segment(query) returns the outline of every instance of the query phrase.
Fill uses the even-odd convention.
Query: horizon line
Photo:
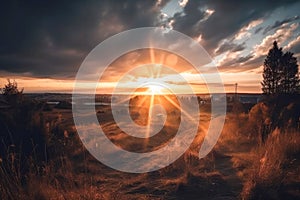
[[[178,93],[174,95],[204,95],[219,94],[250,94],[263,95],[263,93],[247,92],[237,92],[239,93],[231,92],[227,92],[221,93],[216,92],[212,93]],[[71,92],[25,92],[22,94],[58,94],[73,95],[73,93]],[[75,94],[82,95],[113,95],[113,93],[94,93],[96,94],[88,93],[77,93]],[[114,95],[131,95],[128,93],[114,93]],[[165,94],[155,94],[158,95],[173,95],[172,93],[167,93]],[[141,95],[152,95],[150,94],[144,93],[146,94],[136,94],[136,96]]]

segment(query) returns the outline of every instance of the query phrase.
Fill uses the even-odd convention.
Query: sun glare
[[[163,92],[163,87],[156,85],[149,85],[148,88],[149,93],[153,95],[160,94],[164,93]]]

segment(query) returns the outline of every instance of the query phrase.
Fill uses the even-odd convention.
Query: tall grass
[[[73,185],[71,183],[74,179],[73,174],[73,170],[71,162],[67,155],[67,148],[71,148],[66,145],[66,140],[63,127],[60,126],[59,117],[55,120],[46,123],[46,119],[41,111],[42,107],[39,103],[31,101],[23,101],[13,107],[0,112],[0,124],[4,126],[0,131],[0,199],[49,199],[49,193],[55,191],[61,191],[58,193],[65,194],[61,189],[65,182],[70,187]]]
[[[249,157],[252,164],[247,170],[246,177],[243,190],[240,196],[244,199],[280,199],[281,195],[284,193],[283,188],[285,181],[288,181],[287,173],[294,169],[291,168],[290,165],[293,160],[298,158],[300,154],[300,139],[299,135],[296,131],[292,132],[282,132],[278,129],[275,129],[269,136],[264,144],[256,149],[252,153],[253,155]]]
[[[123,199],[129,199],[131,194],[137,198],[152,199],[143,194],[151,194],[151,191],[160,192],[157,196],[167,194],[176,199],[177,195],[191,193],[199,195],[221,195],[214,193],[218,192],[222,195],[236,195],[241,191],[240,198],[245,199],[278,199],[286,195],[286,185],[293,181],[291,176],[300,172],[300,163],[297,164],[300,154],[300,139],[299,130],[287,131],[287,129],[269,129],[267,118],[270,118],[268,108],[261,103],[252,109],[249,114],[237,111],[227,115],[223,131],[216,146],[210,154],[203,159],[198,159],[198,152],[208,127],[209,113],[203,116],[205,123],[201,123],[198,133],[189,150],[171,165],[158,171],[143,176],[135,182],[130,182],[128,177],[136,177],[109,170],[102,166],[100,170],[95,168],[100,166],[95,165],[76,134],[72,122],[67,126],[65,116],[56,111],[48,112],[52,117],[46,118],[44,114],[48,109],[41,113],[42,107],[33,110],[31,105],[25,105],[3,114],[0,111],[0,123],[4,118],[4,123],[8,127],[0,131],[5,132],[5,137],[1,136],[0,181],[0,199]],[[238,179],[232,177],[237,175],[242,179],[243,185],[242,192],[238,184],[232,183]],[[100,171],[110,175],[92,177]],[[139,189],[140,194],[134,194],[131,190],[135,187]],[[32,138],[25,143],[22,138]],[[267,133],[263,141],[260,135]],[[151,188],[156,181],[155,190]]]

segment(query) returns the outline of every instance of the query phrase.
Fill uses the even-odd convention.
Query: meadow
[[[20,100],[0,109],[0,122],[1,126],[0,143],[0,199],[144,199],[300,199],[300,130],[299,117],[300,105],[299,96],[277,97],[270,99],[264,99],[256,104],[244,104],[237,101],[229,101],[224,127],[218,142],[211,152],[203,159],[198,159],[198,153],[209,125],[211,117],[209,100],[200,104],[200,118],[197,135],[190,147],[180,158],[170,165],[157,171],[139,174],[125,173],[109,168],[95,159],[86,149],[79,138],[74,124],[71,106],[71,99],[69,95],[52,95],[26,95]],[[146,142],[141,139],[133,139],[120,130],[114,121],[109,103],[109,96],[99,96],[98,101],[102,103],[96,106],[98,120],[107,137],[117,145],[129,151],[142,152],[152,151],[165,145],[176,133],[180,120],[179,111],[176,103],[165,107],[167,116],[164,127],[157,136]],[[130,100],[132,107],[129,114],[135,122],[140,125],[147,124],[149,114],[147,101],[139,105],[140,97]]]

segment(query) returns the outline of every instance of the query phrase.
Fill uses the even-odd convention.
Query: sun
[[[165,89],[161,86],[157,85],[149,85],[148,88],[149,93],[152,95],[162,94],[163,93],[163,89]]]

